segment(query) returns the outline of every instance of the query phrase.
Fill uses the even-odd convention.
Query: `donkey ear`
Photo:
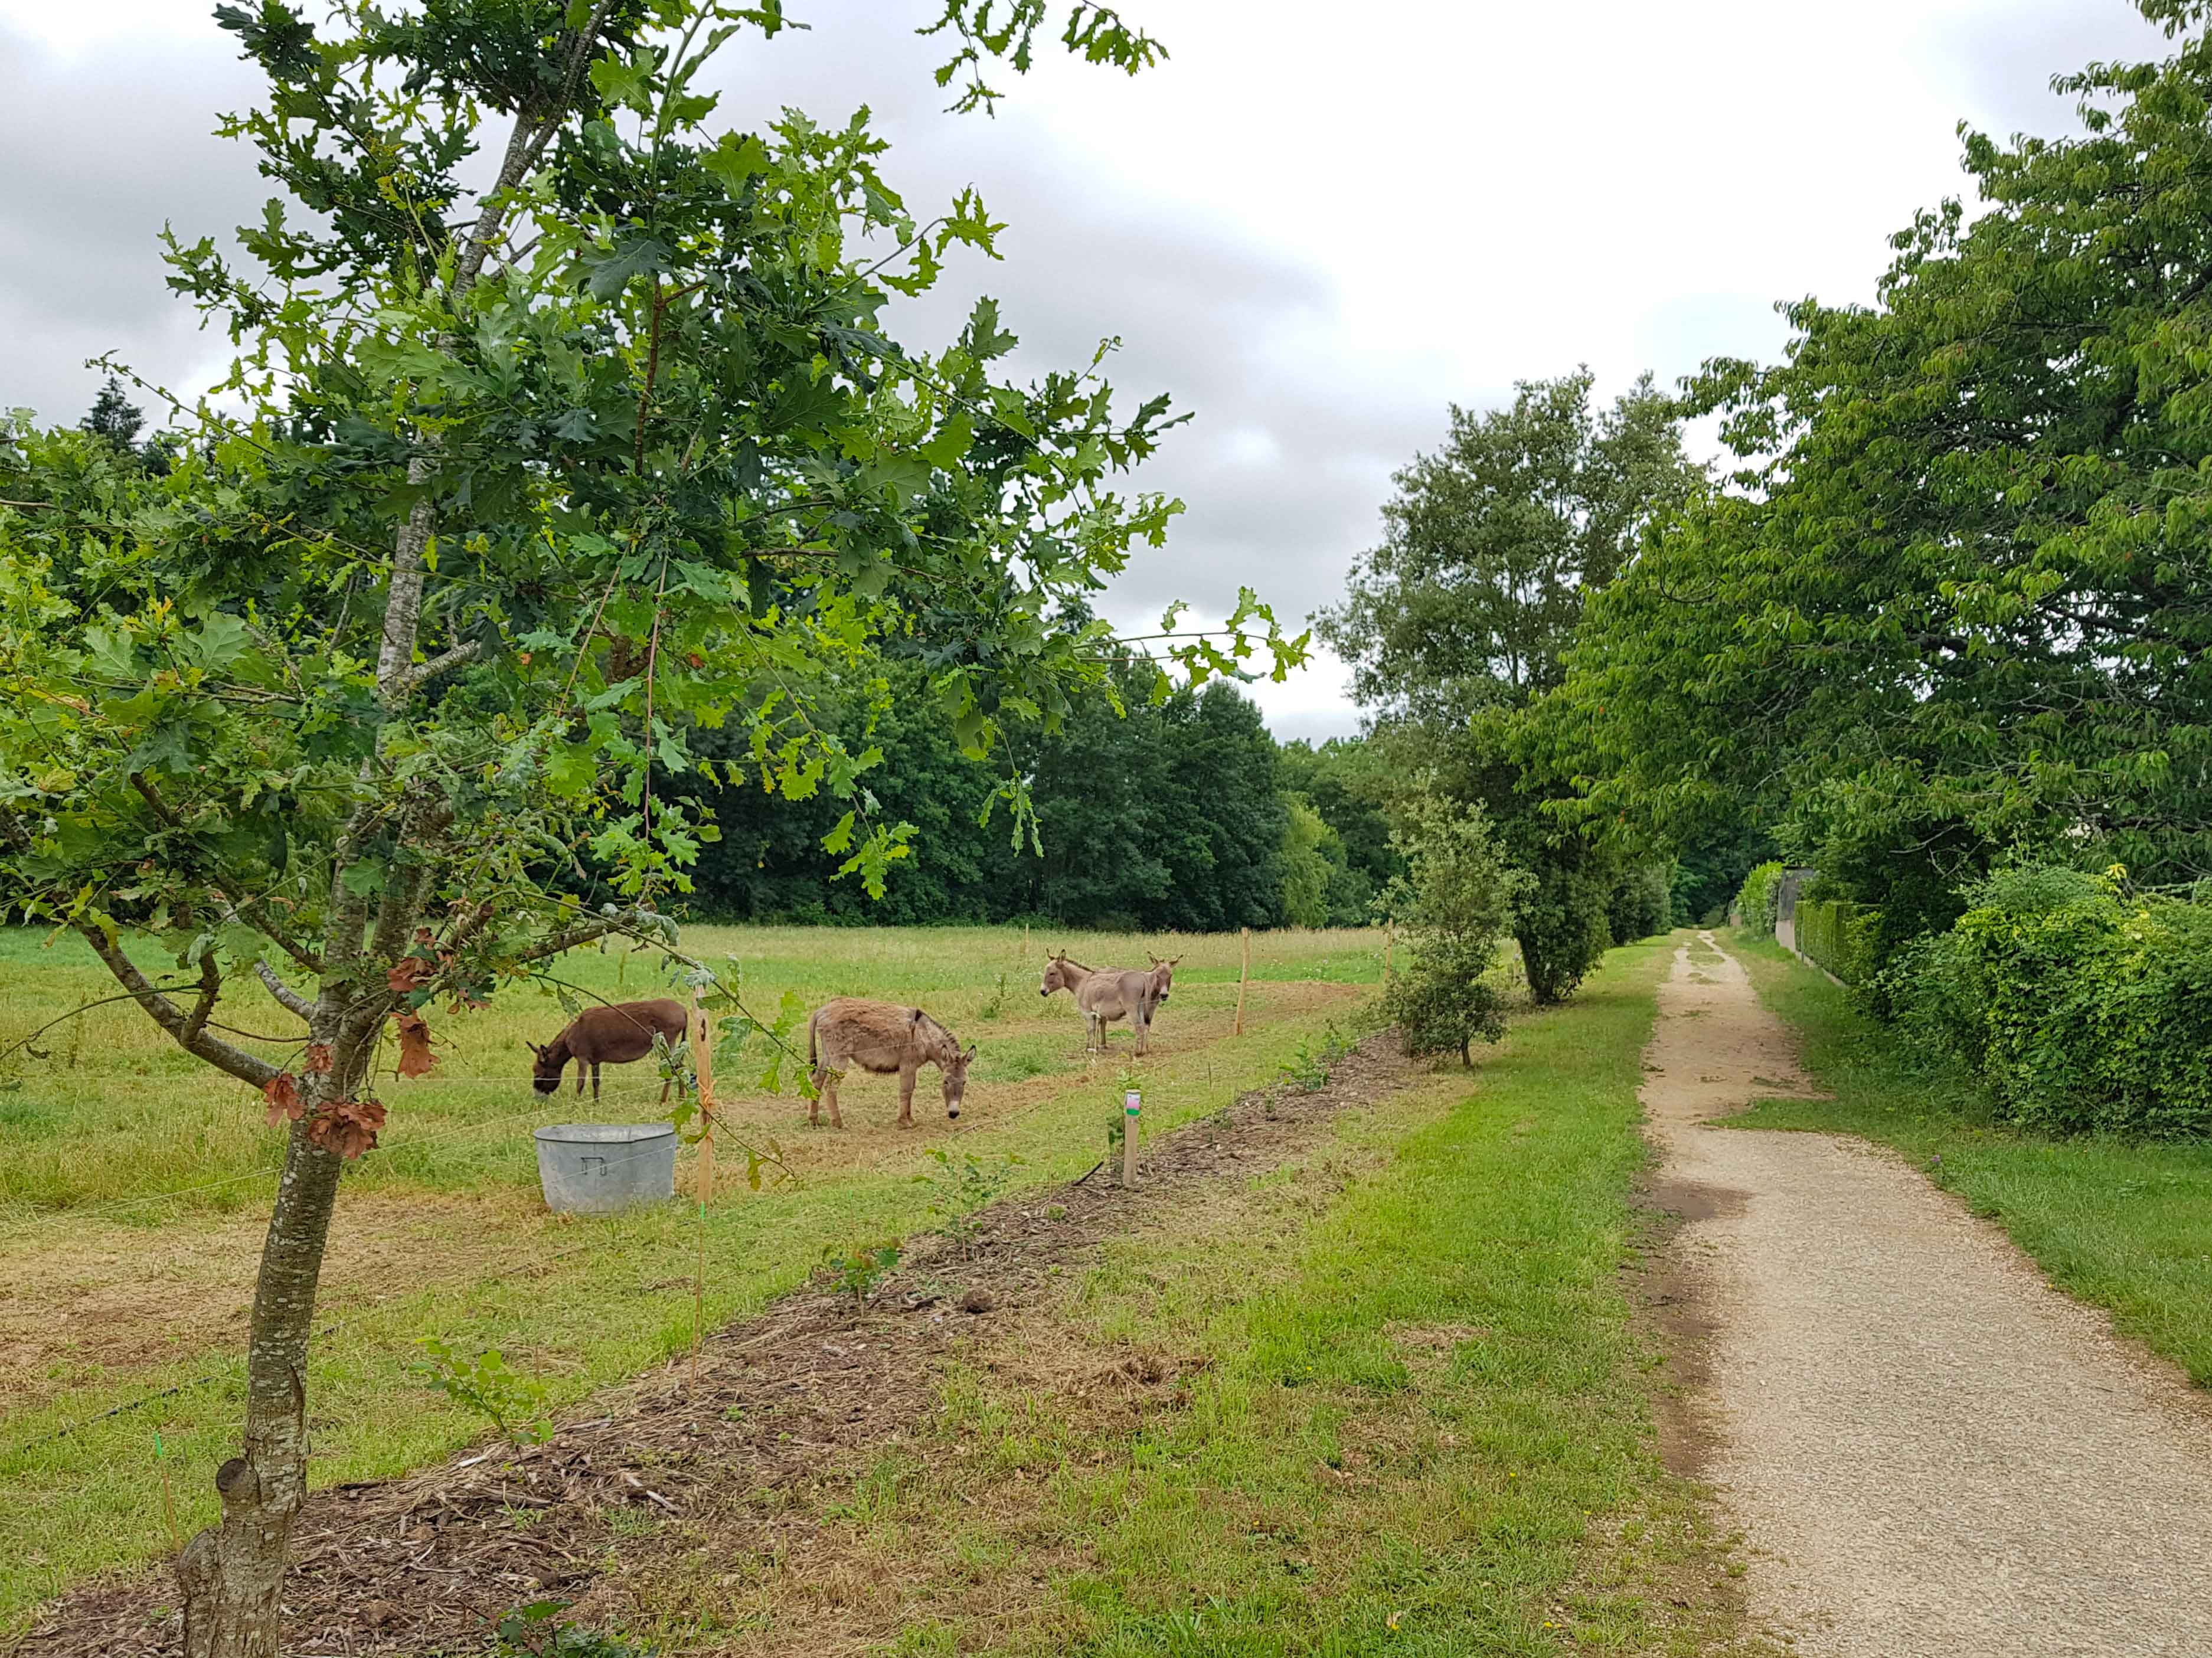
[[[976,1044],[970,1044],[963,1056],[962,1062],[964,1064],[974,1060],[978,1050]]]
[[[917,1026],[922,1022],[926,1016],[923,1010],[917,1008],[910,1010],[909,1026]]]
[[[529,1048],[534,1054],[542,1059],[545,1054],[545,1049],[535,1042],[528,1042],[526,1038],[526,1046]]]
[[[1170,958],[1165,964],[1170,967],[1178,964],[1182,957],[1179,956],[1173,958]]]

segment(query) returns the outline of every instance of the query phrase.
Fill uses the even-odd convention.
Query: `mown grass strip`
[[[1652,1444],[1644,1342],[1632,1328],[1620,1270],[1640,1236],[1632,1190],[1646,1158],[1637,1096],[1666,944],[1618,950],[1570,1007],[1524,1017],[1469,1079],[1449,1072],[1340,1124],[1339,1150],[1255,1179],[1233,1213],[1191,1215],[1112,1246],[1048,1330],[1024,1332],[1020,1350],[954,1377],[932,1449],[902,1453],[857,1484],[854,1578],[870,1582],[904,1570],[902,1653],[1073,1651],[1108,1658],[1149,1655],[1554,1654],[1565,1650],[1707,1650],[1673,1641],[1682,1615],[1644,1594],[1649,1580],[1624,1554],[1711,1570],[1689,1495],[1664,1475]],[[1128,1418],[1099,1407],[1095,1387],[1024,1374],[1025,1361],[1074,1373],[1131,1351],[1184,1356],[1179,1406]],[[799,1631],[770,1592],[754,1616],[788,1637]],[[1717,1597],[1707,1606],[1695,1642],[1729,1633]]]
[[[1382,1173],[1355,1186],[1305,1240],[1297,1278],[1224,1315],[1217,1363],[1194,1390],[1191,1409],[1144,1436],[1125,1473],[1070,1476],[1066,1499],[1109,1520],[1096,1567],[1064,1586],[1091,1622],[1081,1646],[1097,1655],[1548,1652],[1560,1621],[1550,1600],[1573,1574],[1590,1515],[1632,1504],[1656,1476],[1620,1266],[1633,1235],[1629,1189],[1644,1159],[1636,1097],[1661,951],[1646,947],[1619,957],[1571,1007],[1527,1018],[1444,1118],[1408,1136]],[[1412,1332],[1447,1333],[1443,1372],[1416,1386],[1407,1338]]]
[[[2181,1364],[2199,1386],[2212,1386],[2212,1143],[2137,1143],[2100,1135],[2057,1140],[2021,1133],[1996,1121],[1973,1080],[1950,1068],[1923,1062],[1893,1031],[1856,1010],[1849,994],[1767,940],[1739,932],[1729,947],[1746,961],[1762,999],[1802,1035],[1807,1066],[1833,1099],[1771,1101],[1730,1121],[1735,1127],[1847,1133],[1898,1149],[1979,1214],[1999,1222],[2060,1288],[2112,1313],[2117,1328]]]

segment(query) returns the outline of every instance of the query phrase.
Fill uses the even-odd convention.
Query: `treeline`
[[[2159,63],[2094,65],[2061,83],[2081,100],[2078,137],[1965,141],[1977,212],[1950,201],[1904,229],[1874,307],[1791,306],[1796,337],[1781,363],[1717,362],[1686,386],[1675,414],[1717,417],[1733,457],[1725,477],[1692,480],[1586,606],[1553,689],[1534,705],[1519,752],[1540,762],[1588,835],[1652,847],[1755,829],[1786,862],[1818,871],[1800,906],[1799,937],[1856,985],[1866,1005],[1978,1072],[2002,1112],[2034,1126],[2199,1135],[2212,1128],[2212,52],[2201,7],[2145,6],[2172,27],[2173,54]],[[1765,925],[1771,871],[1743,891],[1753,925]]]
[[[1013,732],[1008,758],[989,767],[968,759],[933,708],[925,669],[911,662],[874,663],[834,705],[837,734],[854,754],[877,749],[882,757],[861,775],[873,818],[914,828],[880,901],[833,875],[837,863],[823,847],[848,804],[823,794],[796,803],[749,786],[744,755],[727,753],[738,781],[669,780],[712,810],[721,838],[703,847],[691,873],[693,914],[718,919],[854,924],[994,923],[1027,917],[1066,926],[1190,931],[1367,924],[1375,898],[1399,867],[1382,803],[1364,781],[1370,763],[1358,741],[1278,744],[1250,699],[1224,681],[1151,701],[1151,671],[1127,670],[1117,689],[1123,713],[1101,697],[1080,703],[1058,730]],[[1012,766],[1029,790],[1036,820],[1017,837],[1012,812],[999,794]],[[714,756],[715,732],[700,732],[693,748]]]

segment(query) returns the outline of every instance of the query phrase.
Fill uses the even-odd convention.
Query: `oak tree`
[[[269,1658],[276,1649],[285,1542],[307,1492],[306,1355],[325,1243],[343,1168],[377,1142],[388,1078],[435,1065],[433,1021],[461,1015],[561,951],[611,933],[674,945],[664,907],[714,828],[692,797],[708,768],[795,800],[826,793],[842,804],[826,844],[863,883],[879,884],[904,835],[866,810],[871,761],[814,719],[814,689],[890,638],[929,644],[928,705],[972,755],[1000,754],[1008,726],[1062,721],[1127,654],[1102,624],[1057,624],[1166,529],[1176,503],[1114,488],[1170,423],[1164,398],[1124,413],[1093,361],[1018,385],[994,368],[1015,340],[988,300],[936,350],[902,345],[885,329],[886,302],[932,287],[955,245],[990,252],[999,228],[971,191],[933,216],[909,209],[884,177],[865,114],[825,127],[793,111],[757,131],[721,124],[702,71],[730,40],[771,41],[787,24],[779,0],[431,0],[400,9],[339,0],[315,15],[264,0],[216,10],[269,90],[221,130],[252,145],[277,191],[235,264],[209,240],[168,239],[171,282],[237,344],[217,398],[169,414],[193,444],[160,477],[81,433],[9,431],[0,460],[0,893],[17,912],[72,928],[176,1044],[257,1091],[288,1139],[252,1305],[243,1446],[218,1474],[223,1517],[180,1560],[191,1658]],[[990,64],[1027,66],[1049,7],[946,0],[947,84],[986,104]],[[1249,595],[1227,635],[1166,641],[1164,658],[1201,678],[1273,645],[1279,671],[1300,653]],[[1063,15],[1065,44],[1092,60],[1141,68],[1159,48],[1109,10],[1078,0]],[[281,1052],[232,1034],[243,993],[297,1021]],[[736,755],[702,759],[693,732],[742,731]],[[1022,776],[1006,770],[1006,808],[1026,809]]]

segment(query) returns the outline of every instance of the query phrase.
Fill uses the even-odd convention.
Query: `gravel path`
[[[1707,1333],[1681,1371],[1698,1379],[1690,1404],[1700,1474],[1716,1486],[1750,1544],[1747,1588],[1754,1617],[1810,1658],[2204,1658],[2212,1654],[2212,1407],[2172,1370],[2112,1335],[2106,1317],[2057,1293],[1996,1226],[1979,1221],[1893,1155],[1835,1136],[1713,1129],[1701,1125],[1755,1098],[1803,1090],[1790,1034],[1758,1001],[1744,969],[1705,935],[1678,951],[1648,1057],[1644,1105],[1663,1166],[1658,1200],[1686,1217],[1671,1252],[1669,1287],[1692,1303],[1672,1325]]]

